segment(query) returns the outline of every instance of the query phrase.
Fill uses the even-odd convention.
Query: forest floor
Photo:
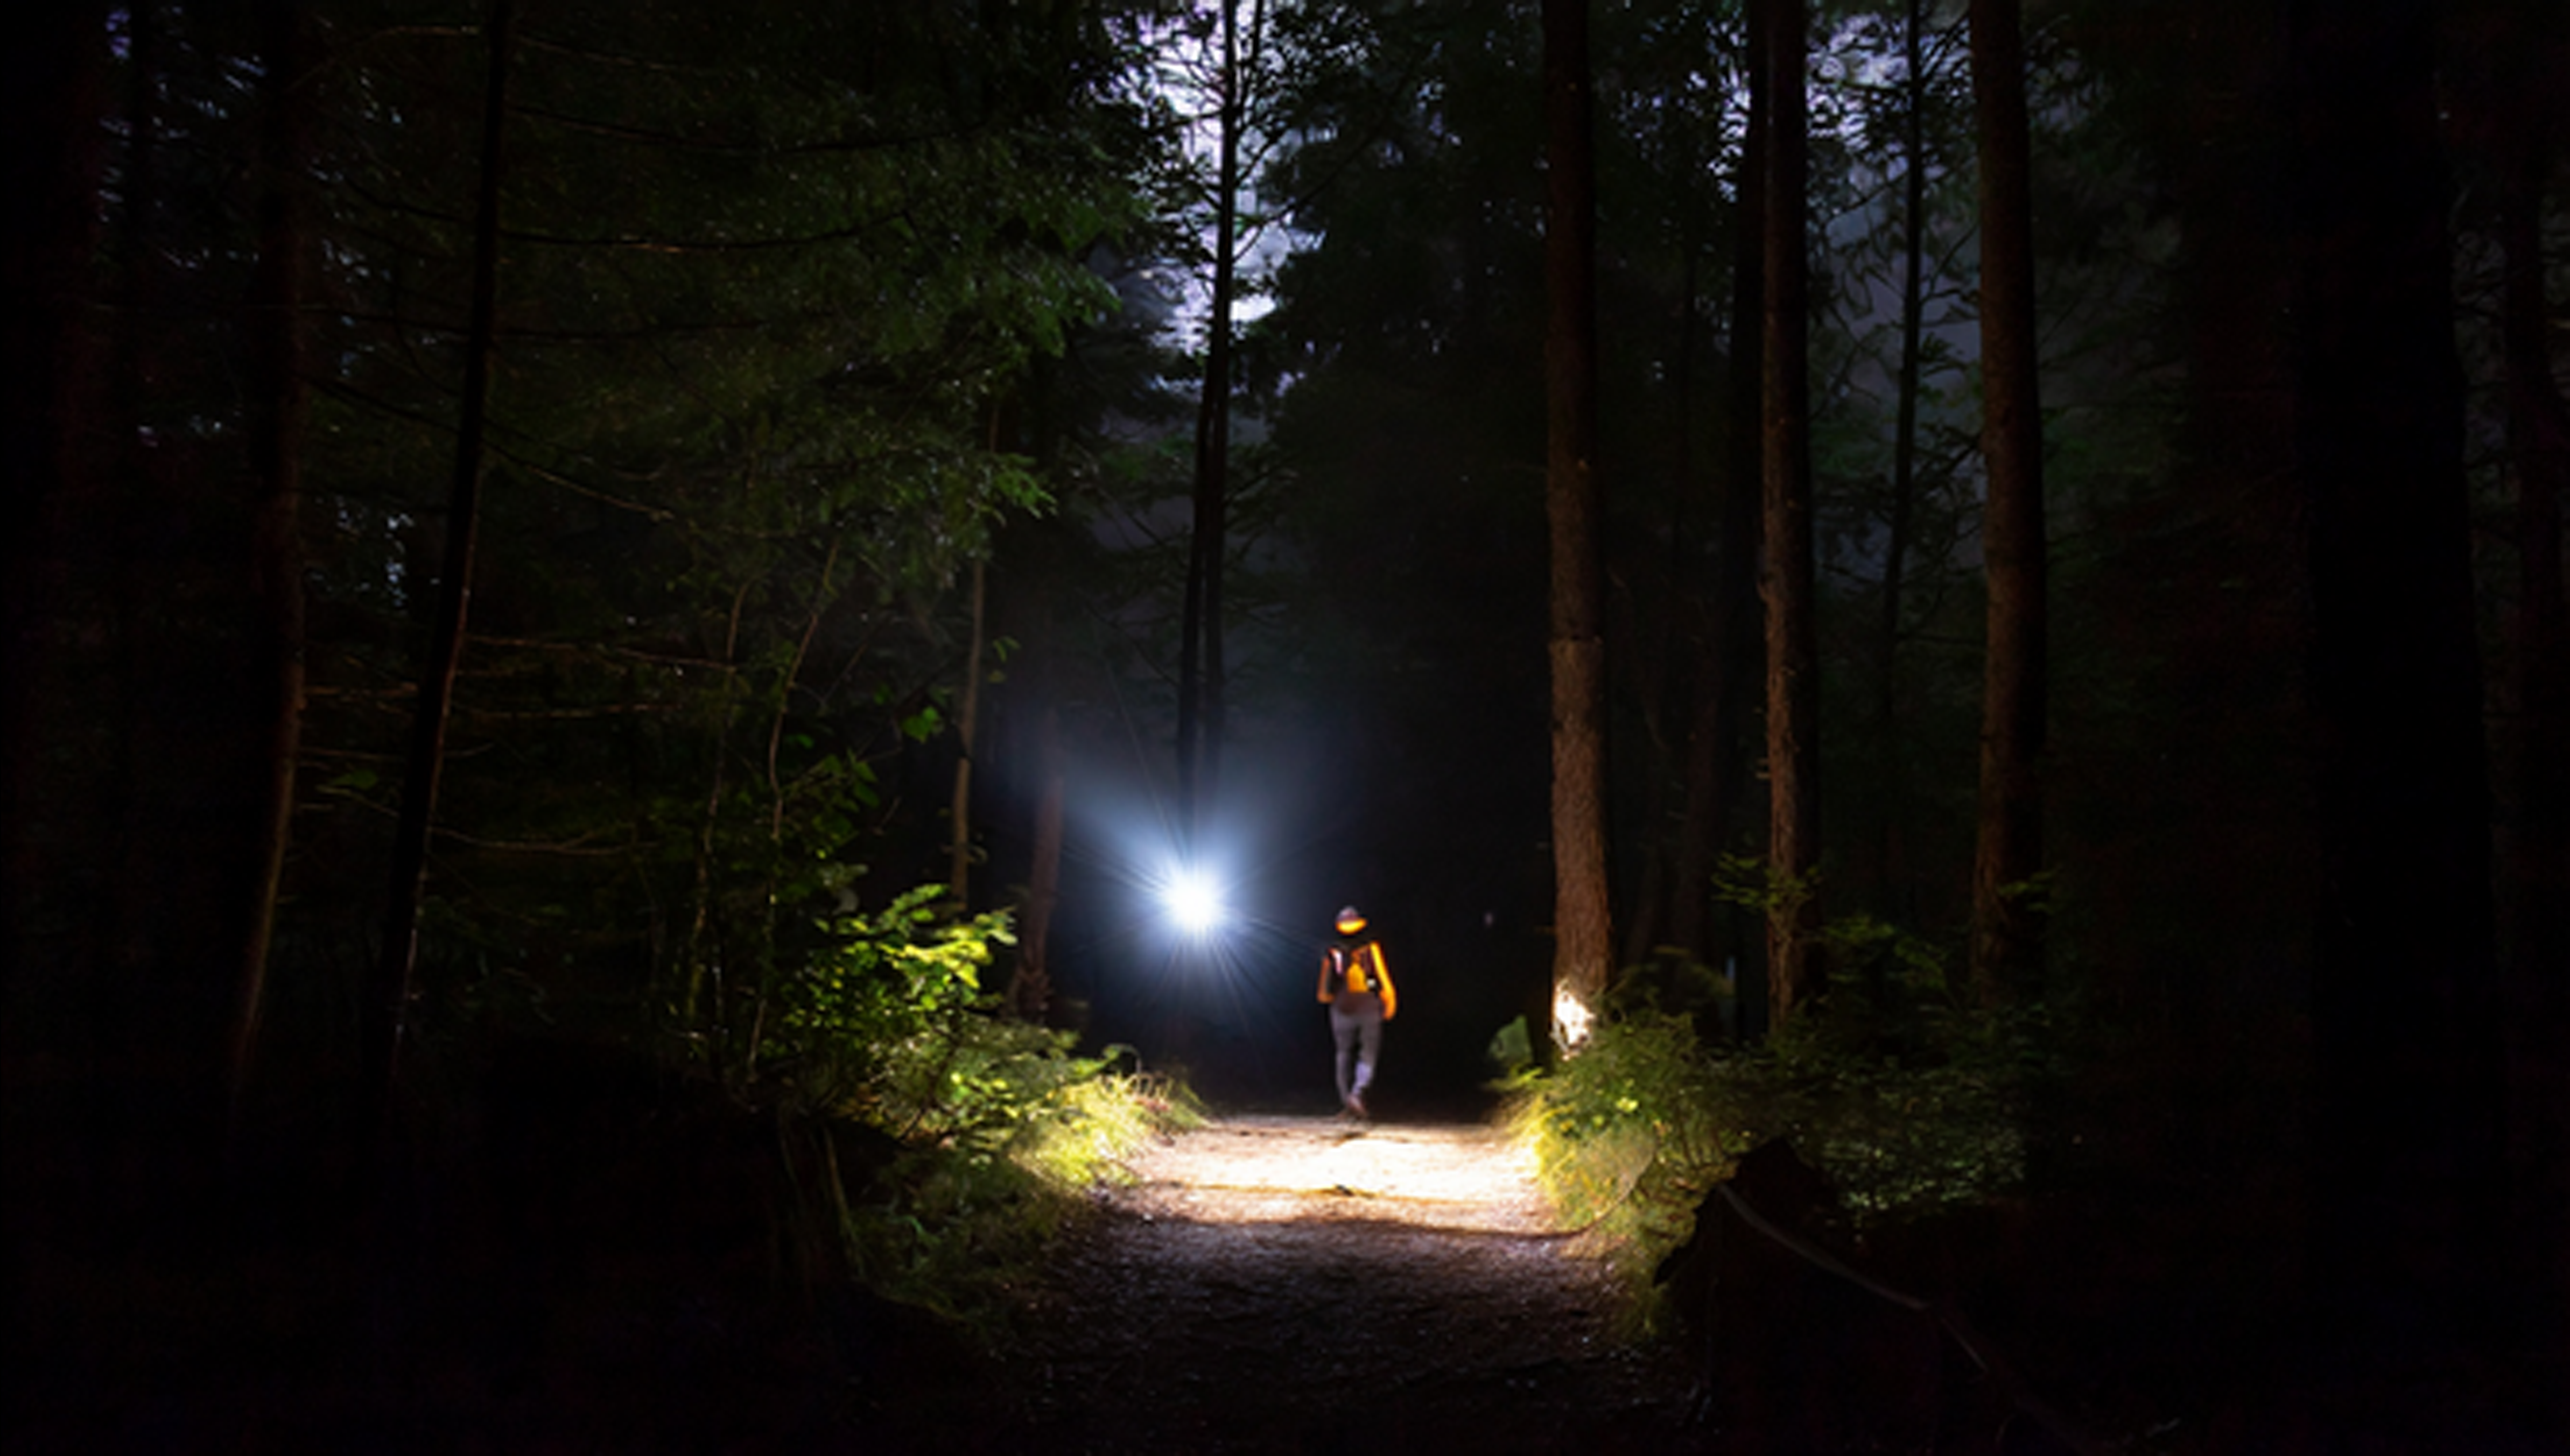
[[[1862,1262],[1905,1288],[1966,1287],[1972,1316],[2025,1379],[2014,1395],[1916,1314],[1757,1236],[1717,1236],[1708,1267],[1673,1259],[1678,1291],[1717,1266],[1716,1330],[1652,1342],[1629,1337],[1627,1291],[1591,1240],[1557,1226],[1522,1149],[1474,1111],[1420,1112],[1360,1126],[1320,1117],[1233,1113],[1148,1146],[1022,1284],[997,1348],[926,1312],[838,1283],[776,1297],[764,1188],[774,1130],[739,1118],[618,1143],[576,1116],[484,1174],[421,1185],[391,1237],[287,1228],[228,1239],[176,1203],[151,1241],[16,1219],[6,1276],[10,1320],[0,1365],[0,1449],[22,1452],[1957,1452],[2095,1450],[2158,1456],[2344,1452],[2532,1456],[2570,1450],[2570,1349],[2556,1339],[2495,1360],[2343,1366],[2300,1356],[2267,1309],[2287,1243],[2189,1193],[2069,1200],[2047,1217],[1980,1209],[1907,1257],[1883,1241]],[[1734,1188],[1790,1224],[1793,1191],[1750,1158]],[[2029,1392],[2072,1419],[2048,1428],[2023,1418]],[[593,1110],[629,1127],[632,1097],[618,1094]]]
[[[1670,1349],[1619,1334],[1620,1291],[1603,1261],[1554,1224],[1524,1152],[1486,1124],[1351,1123],[1315,1117],[1238,1115],[1150,1147],[1134,1161],[1135,1184],[1100,1195],[1106,1206],[1037,1292],[1027,1335],[971,1409],[946,1411],[926,1442],[940,1449],[1153,1452],[1607,1451],[1669,1448],[1685,1428],[1689,1386]]]
[[[1075,1237],[1031,1293],[1018,1342],[961,1384],[885,1390],[856,1423],[878,1437],[868,1448],[949,1451],[1331,1453],[1387,1451],[2020,1452],[2116,1451],[2162,1455],[2289,1451],[2529,1453],[2554,1450],[2539,1377],[2517,1374],[2515,1398],[2425,1369],[2392,1380],[2264,1368],[2235,1386],[2172,1401],[2170,1391],[2208,1385],[2200,1361],[2235,1365],[2264,1339],[2217,1316],[2162,1349],[2159,1398],[2141,1398],[2079,1368],[2112,1344],[2021,1342],[2014,1356],[2101,1424],[2048,1427],[2009,1408],[2031,1395],[1966,1364],[1913,1317],[1755,1238],[1731,1244],[1724,1278],[1742,1312],[1727,1341],[1738,1369],[1707,1387],[1695,1337],[1636,1338],[1627,1291],[1592,1241],[1560,1226],[1534,1181],[1530,1154],[1494,1126],[1469,1120],[1352,1124],[1321,1117],[1240,1114],[1158,1143],[1133,1160],[1134,1184],[1098,1194],[1101,1217]],[[2058,1279],[2080,1282],[2079,1263],[2043,1256]]]

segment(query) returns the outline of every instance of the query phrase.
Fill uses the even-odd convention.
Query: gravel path
[[[1043,1327],[1013,1369],[1011,1431],[992,1431],[993,1442],[1082,1452],[1617,1451],[1680,1447],[1685,1388],[1664,1351],[1632,1350],[1614,1336],[1615,1291],[1604,1267],[1553,1226],[1525,1158],[1490,1127],[1374,1125],[1363,1129],[1318,1118],[1233,1117],[1166,1142],[1135,1161],[1140,1183],[1111,1196],[1109,1214],[1063,1266]]]

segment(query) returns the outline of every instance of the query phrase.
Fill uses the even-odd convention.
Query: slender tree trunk
[[[2503,257],[2502,323],[2508,407],[2508,445],[2515,478],[2519,592],[2514,648],[2515,730],[2510,748],[2513,809],[2502,845],[2504,1006],[2509,1035],[2516,1174],[2526,1210],[2518,1225],[2536,1231],[2528,1265],[2549,1271],[2556,1308],[2570,1299],[2570,1251],[2556,1235],[2570,1214],[2570,604],[2564,597],[2562,497],[2570,482],[2570,415],[2551,365],[2551,319],[2541,227],[2544,194],[2561,133],[2546,113],[2545,91],[2570,63],[2570,30],[2556,14],[2549,22],[2503,27],[2492,59],[2504,78],[2497,120],[2498,225]]]
[[[175,373],[166,331],[145,324],[171,309],[165,284],[174,248],[163,230],[164,115],[171,91],[163,6],[144,2],[127,13],[118,223],[116,228],[117,306],[124,319],[114,333],[107,374],[106,417],[112,439],[95,514],[105,598],[101,610],[112,697],[103,705],[111,724],[98,818],[108,835],[109,888],[95,899],[95,941],[120,984],[146,976],[176,909],[172,886],[175,857],[154,828],[186,820],[166,801],[171,779],[203,781],[204,773],[172,772],[172,728],[139,708],[153,663],[194,662],[201,653],[176,650],[167,639],[175,613],[157,607],[181,573],[174,555],[187,533],[145,528],[166,510],[166,490],[154,478],[169,452],[147,426],[146,400]],[[187,724],[188,741],[203,742],[204,722]]]
[[[36,749],[55,655],[51,644],[68,586],[66,519],[80,469],[78,442],[84,426],[94,425],[96,376],[94,334],[84,316],[99,231],[93,210],[102,151],[103,4],[65,4],[42,6],[20,18],[0,59],[0,179],[12,203],[0,212],[0,598],[8,606],[0,650],[0,762],[10,798],[0,829],[7,836],[5,944],[0,953],[13,981],[34,958],[20,938],[36,922],[22,899],[61,868],[38,863],[37,806],[53,796]]]
[[[693,1033],[708,966],[715,961],[705,948],[713,928],[714,853],[725,783],[725,745],[734,722],[728,694],[723,694],[710,737],[710,768],[694,846],[689,926],[684,950],[685,984],[679,1002],[681,1027]],[[737,676],[740,621],[750,585],[746,580],[735,589],[727,619],[726,632],[718,660],[725,674]],[[721,988],[717,971],[715,1026],[725,1025],[719,1002]],[[715,1045],[709,1054],[712,1067],[723,1066],[723,1049]]]
[[[0,1008],[11,1052],[7,1137],[0,1139],[0,1177],[12,1206],[11,1295],[23,1297],[19,1209],[87,1222],[100,1212],[119,1165],[138,1160],[112,1142],[100,1070],[118,1028],[96,944],[61,922],[91,891],[81,865],[64,853],[56,830],[76,830],[91,808],[46,747],[75,714],[66,685],[77,681],[73,532],[93,474],[85,468],[81,443],[97,427],[100,381],[92,279],[100,238],[94,203],[105,157],[106,4],[39,5],[12,18],[9,46],[0,49]],[[57,1085],[47,1086],[35,1058],[17,1059],[17,1049],[50,1045],[67,1051]]]
[[[2499,222],[2504,259],[2503,328],[2505,342],[2509,450],[2517,483],[2516,524],[2520,584],[2516,638],[2518,715],[2514,753],[2516,814],[2510,849],[2512,960],[2550,1020],[2561,1015],[2570,983],[2570,756],[2561,746],[2570,743],[2570,606],[2564,596],[2562,498],[2570,484],[2570,414],[2551,366],[2552,311],[2546,289],[2540,213],[2558,140],[2532,82],[2518,81],[2511,114],[2503,117]]]
[[[977,722],[985,643],[986,563],[976,559],[971,570],[971,631],[957,724],[960,746],[950,805],[951,832],[950,893],[959,909],[969,908],[969,879],[972,850],[970,820],[972,781],[977,739]]]
[[[1985,404],[1981,450],[1987,478],[1981,542],[1988,590],[1971,965],[1976,992],[1985,1005],[2020,999],[2040,991],[2043,907],[2030,887],[2042,868],[2042,794],[2039,776],[2046,716],[2046,553],[2042,483],[2024,67],[2018,0],[1970,0],[1970,48],[1979,143],[1981,345]]]
[[[1814,542],[1810,495],[1808,345],[1806,12],[1803,0],[1769,0],[1768,75],[1771,114],[1766,182],[1762,386],[1762,468],[1765,563],[1762,575],[1766,628],[1766,736],[1769,789],[1769,870],[1786,897],[1769,917],[1767,954],[1770,1028],[1782,1026],[1797,1007],[1818,991],[1817,930],[1821,920],[1816,874],[1820,859],[1817,647],[1814,614]]]
[[[1701,963],[1715,963],[1711,888],[1716,858],[1744,798],[1744,739],[1751,701],[1749,666],[1763,653],[1758,580],[1763,530],[1762,503],[1763,320],[1766,230],[1765,176],[1770,141],[1767,0],[1750,0],[1744,22],[1746,116],[1735,193],[1723,460],[1713,591],[1689,750],[1689,798],[1679,858],[1678,941]],[[1763,955],[1752,952],[1739,1003],[1764,1017]]]
[[[764,872],[766,886],[755,958],[757,976],[749,1036],[741,1055],[738,1074],[744,1086],[756,1078],[765,1019],[782,976],[777,952],[780,900],[773,890],[785,877],[787,854],[785,839],[787,795],[781,757],[791,716],[794,689],[827,614],[838,593],[834,570],[845,541],[833,540],[825,552],[803,626],[777,680],[770,710],[764,757],[764,779],[769,808]]]
[[[1052,926],[1059,904],[1059,890],[1065,838],[1065,806],[1068,772],[1059,711],[1048,694],[1038,723],[1039,790],[1025,920],[1020,932],[1020,960],[1011,986],[1010,1003],[1018,1017],[1039,1023],[1047,1019],[1052,999],[1050,944]]]
[[[1551,819],[1556,888],[1554,976],[1556,1036],[1575,1046],[1606,987],[1613,947],[1604,833],[1604,645],[1602,636],[1601,494],[1595,463],[1594,182],[1586,0],[1545,0],[1542,9],[1546,145],[1546,363],[1552,772]]]
[[[418,692],[391,861],[389,901],[383,928],[379,972],[366,1006],[365,1095],[370,1099],[360,1134],[371,1143],[380,1135],[398,1073],[401,1044],[415,991],[418,915],[424,892],[427,847],[443,765],[445,733],[466,627],[484,463],[483,441],[495,340],[503,145],[507,112],[506,87],[514,38],[516,0],[494,0],[484,32],[487,50],[483,125],[473,245],[471,294],[461,403],[431,647]]]
[[[2323,870],[2312,1013],[2317,1067],[2315,1257],[2327,1333],[2376,1357],[2428,1354],[2487,1326],[2498,1279],[2501,1092],[2486,769],[2464,463],[2464,382],[2454,343],[2447,215],[2452,191],[2441,148],[2432,6],[2424,0],[2295,0],[2291,33],[2296,64],[2296,449],[2310,522],[2311,690],[2319,736],[2318,804]]]
[[[1242,67],[1239,0],[1223,0],[1220,19],[1223,49],[1214,199],[1213,273],[1208,307],[1206,364],[1196,425],[1190,557],[1183,613],[1177,725],[1177,807],[1180,834],[1192,846],[1200,815],[1216,793],[1223,726],[1222,587],[1227,512],[1232,337],[1231,314],[1235,295],[1241,132],[1244,124],[1247,80]],[[1252,13],[1252,34],[1261,22],[1262,6]]]
[[[235,1129],[256,1045],[269,951],[290,833],[304,692],[301,560],[295,533],[300,499],[299,457],[305,412],[301,310],[306,246],[302,201],[311,110],[305,83],[312,59],[302,7],[294,0],[267,0],[260,7],[265,84],[258,248],[251,287],[253,352],[251,450],[258,500],[252,559],[254,613],[249,657],[269,710],[265,806],[248,932],[240,955],[239,990],[229,1061]]]
[[[1623,964],[1636,966],[1651,958],[1656,948],[1672,943],[1673,901],[1690,894],[1684,881],[1673,881],[1671,862],[1684,831],[1671,811],[1671,798],[1686,796],[1692,707],[1691,675],[1677,670],[1686,643],[1678,625],[1690,598],[1684,589],[1695,547],[1685,504],[1694,480],[1694,366],[1698,330],[1696,240],[1690,225],[1681,238],[1682,272],[1677,336],[1669,384],[1673,422],[1671,485],[1667,578],[1660,591],[1664,605],[1648,632],[1650,645],[1641,675],[1649,732],[1649,764],[1640,851],[1641,882],[1631,902],[1635,909],[1625,932]]]
[[[1924,114],[1928,99],[1923,40],[1925,0],[1908,0],[1905,29],[1904,229],[1901,354],[1898,368],[1894,464],[1878,634],[1879,674],[1876,686],[1876,729],[1883,760],[1878,880],[1881,902],[1896,919],[1907,919],[1915,909],[1907,873],[1905,747],[1898,717],[1905,571],[1915,503],[1924,301],[1924,262],[1926,225]]]

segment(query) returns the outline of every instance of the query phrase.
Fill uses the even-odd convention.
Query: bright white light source
[[[1172,874],[1162,890],[1163,903],[1170,916],[1180,929],[1191,935],[1208,934],[1222,922],[1224,911],[1219,893],[1210,880],[1199,872],[1182,871]]]
[[[1553,1034],[1556,1048],[1564,1055],[1574,1054],[1584,1046],[1592,1029],[1593,1017],[1589,1008],[1574,991],[1566,987],[1556,989],[1553,1005]]]

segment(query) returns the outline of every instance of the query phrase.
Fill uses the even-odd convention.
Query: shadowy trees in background
[[[1114,1036],[1140,1025],[1107,786],[1174,784],[1213,838],[1264,834],[1282,919],[1360,899],[1405,948],[1410,1065],[1464,1087],[1566,955],[1658,1061],[1772,1046],[1775,1067],[1852,1066],[1842,1163],[1874,1202],[2002,1182],[2207,1215],[2315,1304],[2487,1329],[2514,1262],[2554,1259],[2564,1131],[2561,463],[2562,22],[2540,3],[1859,5],[1677,0],[1631,5],[817,6],[520,0],[513,42],[482,5],[48,5],[6,62],[5,519],[9,1159],[13,1231],[43,1241],[185,1241],[220,1191],[365,1180],[353,1139],[396,1026],[413,1040],[392,1114],[420,1150],[466,1162],[503,1047],[531,1035],[623,1048],[712,1097],[809,1116],[792,1171],[896,1159],[857,1104],[944,1127],[906,1079],[992,1072],[988,910],[1020,911],[1019,1011]],[[1225,162],[1196,178],[1169,57],[1234,30],[1258,43],[1210,75]],[[1546,412],[1549,307],[1588,294],[1590,422]],[[1546,811],[1552,730],[1600,765],[1594,855]],[[443,742],[405,750],[438,665],[430,602],[462,590]],[[1594,533],[1549,532],[1600,583],[1549,597],[1547,506],[1593,498]],[[1547,157],[1546,94],[1588,90],[1593,158]],[[387,882],[420,886],[413,974],[384,961]],[[1960,1132],[1906,1144],[1884,1101],[1916,1093]],[[1602,716],[1584,738],[1547,654],[1576,659]],[[1187,273],[1207,261],[1216,326],[1195,347]],[[1298,966],[1301,946],[1271,934],[1244,961]],[[997,1034],[1059,1071],[1058,1044]]]
[[[2454,95],[2524,96],[2477,80],[2472,24],[2518,37],[2514,56],[2552,54],[2532,12],[2389,6],[2335,12],[2177,4],[2057,7],[2023,22],[1999,7],[1824,7],[1782,35],[1810,95],[1808,185],[1774,178],[1790,99],[1759,91],[1759,6],[1626,7],[1592,17],[1598,100],[1598,467],[1607,511],[1613,914],[1631,928],[1615,1005],[1678,1007],[1745,1031],[1810,1003],[1843,1053],[1915,1071],[1953,1055],[1951,997],[2040,1011],[2054,1070],[2017,1083],[2033,1187],[2116,1186],[2198,1204],[2324,1308],[2366,1298],[2490,1334],[2513,1315],[2425,1271],[2463,1242],[2523,1273],[2558,1261],[2532,1224],[2559,1212],[2545,1168],[2561,1117],[2557,1057],[2497,1038],[2497,966],[2517,966],[2527,1005],[2553,980],[2534,921],[2487,949],[2493,888],[2543,882],[2544,779],[2564,757],[2523,737],[2559,674],[2543,666],[2559,541],[2540,453],[2550,393],[2524,334],[2511,357],[2495,320],[2554,312],[2528,261],[2560,247],[2559,175],[2500,148],[2517,181],[2474,193],[2437,171],[2473,146],[2468,104],[2434,127],[2400,110],[2431,75]],[[1530,232],[1536,195],[1481,155],[1539,146],[1473,107],[1537,57],[1460,23],[1436,38],[1403,129],[1313,130],[1293,175],[1331,171],[1262,331],[1293,348],[1278,424],[1312,541],[1343,541],[1401,501],[1462,500],[1496,514],[1518,496],[1471,452],[1498,437],[1471,424],[1498,392],[1530,401],[1540,318],[1523,269],[1485,261],[1493,227]],[[1751,269],[1737,247],[1781,232],[1755,201],[1810,205],[1811,301],[1781,311],[1810,329],[1809,401],[1764,416],[1811,441],[1818,753],[1817,897],[1802,895],[1783,836],[1718,786],[1745,781],[1783,824],[1803,791],[1793,749],[1804,711],[1769,695],[1763,757],[1720,727],[1725,685],[1750,666],[1726,625],[1753,552],[1771,579],[1803,556],[1735,493],[1760,463],[1722,391],[1789,391],[1754,313],[1711,300],[1790,298],[1774,247]],[[1455,684],[1526,673],[1521,637],[1443,635],[1455,577],[1405,560],[1370,602],[1383,705],[1413,744],[1534,767],[1528,744],[1501,742]],[[1827,903],[1809,995],[1758,984],[1757,924]],[[2336,1145],[2332,1131],[2398,1124],[2415,1158]],[[1672,731],[1667,664],[1692,661],[1697,704],[1692,729]],[[2503,201],[2453,238],[2430,215],[2461,196]],[[1687,849],[1706,838],[1758,864],[1727,883]],[[2353,1248],[2400,1243],[2422,1266],[2353,1268]],[[1881,1128],[1839,1149],[1845,1176],[1870,1146],[1900,1160]],[[1493,378],[1491,332],[1514,337],[1514,371]],[[1416,792],[1411,757],[1385,745],[1386,774]],[[1427,662],[1450,697],[1406,696]],[[2533,777],[2490,776],[2484,742]]]

